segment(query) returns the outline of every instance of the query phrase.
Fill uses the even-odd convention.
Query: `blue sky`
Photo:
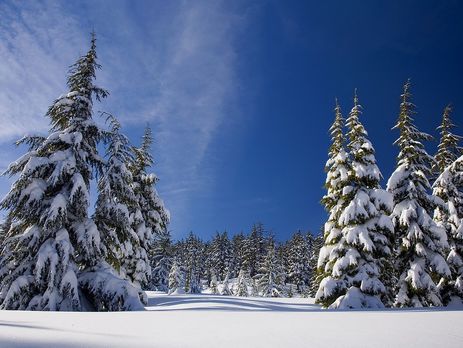
[[[246,232],[254,222],[260,221],[281,240],[297,229],[319,231],[327,216],[318,202],[323,194],[324,168],[329,144],[328,129],[333,117],[334,97],[338,98],[345,114],[351,109],[353,89],[357,88],[364,109],[363,120],[377,153],[379,165],[386,179],[393,170],[397,149],[391,145],[397,135],[391,128],[396,120],[402,83],[408,78],[412,79],[415,104],[419,107],[416,122],[420,129],[434,134],[445,104],[453,102],[455,123],[463,126],[463,95],[461,84],[463,77],[463,5],[458,1],[268,1],[80,1],[76,2],[32,1],[0,1],[0,169],[23,152],[10,144],[25,133],[46,132],[48,125],[44,115],[49,104],[64,91],[67,67],[88,49],[90,30],[97,32],[99,59],[104,69],[97,76],[98,84],[110,90],[112,96],[94,108],[119,115],[130,138],[136,144],[147,122],[153,127],[155,139],[153,151],[156,161],[154,170],[160,178],[158,189],[172,215],[171,230],[175,238],[181,238],[191,230],[207,239],[216,231]],[[11,183],[4,177],[0,182],[0,193],[5,195]],[[430,142],[428,149],[434,153],[436,144]]]

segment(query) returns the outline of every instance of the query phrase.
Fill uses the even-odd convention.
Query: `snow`
[[[0,346],[5,347],[178,347],[370,347],[460,347],[463,340],[463,309],[444,310],[432,309],[343,311],[321,310],[311,299],[299,298],[247,298],[205,295],[171,295],[149,292],[149,303],[144,312],[123,312],[109,313],[0,311]]]

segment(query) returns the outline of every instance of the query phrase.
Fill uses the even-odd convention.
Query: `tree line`
[[[151,289],[174,293],[200,293],[204,291],[214,294],[244,296],[285,297],[299,296],[314,297],[318,285],[315,276],[319,251],[322,245],[322,235],[314,236],[309,232],[296,231],[289,240],[282,242],[276,241],[273,235],[266,232],[262,224],[258,223],[253,226],[249,234],[238,233],[229,238],[227,232],[218,233],[209,241],[203,241],[192,232],[184,239],[174,242],[167,239],[154,252],[156,266]]]

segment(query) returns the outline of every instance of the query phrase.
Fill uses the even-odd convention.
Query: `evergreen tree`
[[[156,236],[154,242],[154,246],[151,253],[151,267],[152,271],[151,284],[151,289],[161,291],[168,291],[168,277],[172,262],[172,244],[171,240],[170,233],[166,230],[163,234]]]
[[[440,142],[438,146],[438,151],[435,157],[435,161],[434,166],[435,170],[438,174],[442,173],[445,169],[447,167],[457,160],[463,153],[462,149],[459,145],[459,141],[461,140],[461,137],[452,133],[451,131],[455,126],[452,121],[450,117],[452,112],[452,108],[450,104],[445,107],[443,114],[442,121],[440,126],[436,129],[440,130]]]
[[[93,218],[107,246],[106,255],[107,261],[118,271],[121,276],[135,282],[133,275],[136,270],[136,263],[131,262],[133,253],[139,244],[139,239],[132,227],[131,214],[136,208],[135,195],[132,188],[132,176],[127,166],[133,162],[128,139],[120,131],[120,124],[115,117],[110,115],[106,118],[112,128],[106,133],[107,149],[107,162],[98,181],[98,197]]]
[[[463,287],[461,277],[463,264],[461,239],[457,231],[461,222],[462,215],[459,211],[461,208],[461,181],[459,172],[461,165],[457,159],[463,154],[459,143],[461,137],[451,133],[452,128],[455,126],[449,117],[452,111],[450,104],[444,109],[441,126],[438,129],[441,135],[437,153],[435,157],[436,162],[434,168],[439,176],[433,186],[433,194],[444,201],[445,206],[437,205],[434,212],[434,219],[438,225],[442,227],[446,230],[450,248],[447,259],[451,272],[451,277],[442,279],[438,285],[440,289],[440,293],[444,304],[448,304],[453,296],[463,297]]]
[[[241,269],[238,276],[237,283],[237,287],[235,292],[234,293],[235,296],[244,297],[248,297],[249,295],[249,290],[248,288],[250,283],[250,279],[248,271],[244,269]]]
[[[209,251],[211,255],[210,260],[211,264],[214,269],[219,280],[223,280],[225,277],[231,264],[231,245],[228,236],[227,232],[219,233],[217,232],[211,243],[211,247]]]
[[[268,247],[267,253],[261,264],[261,265],[255,278],[258,292],[265,297],[281,297],[283,293],[284,287],[284,282],[285,276],[281,265],[276,255],[274,242],[275,241],[271,240]]]
[[[446,205],[445,207],[437,206],[434,213],[434,218],[438,225],[446,229],[450,248],[446,259],[451,272],[450,278],[443,278],[439,285],[442,298],[444,304],[448,304],[452,299],[452,297],[460,297],[460,303],[463,298],[463,200],[463,155],[450,165],[445,168],[434,184],[434,194],[443,200]]]
[[[222,286],[222,290],[220,292],[221,295],[229,296],[232,295],[232,292],[229,285],[229,274],[228,272],[223,282]]]
[[[132,215],[133,227],[138,236],[139,242],[132,254],[133,263],[136,264],[135,271],[132,277],[135,283],[142,287],[148,286],[151,275],[151,267],[149,257],[156,237],[161,236],[166,233],[168,223],[170,218],[169,213],[166,209],[156,190],[155,184],[159,181],[155,174],[150,174],[146,171],[153,165],[153,159],[150,153],[153,140],[151,129],[146,127],[145,132],[142,138],[142,143],[140,147],[132,147],[132,151],[134,156],[134,161],[131,167],[133,179],[133,188],[135,195],[138,208]]]
[[[201,293],[201,279],[202,243],[191,231],[185,243],[186,247],[186,256],[184,265],[186,277],[185,278],[185,291],[188,293]]]
[[[327,174],[325,185],[327,192],[321,202],[329,214],[327,222],[324,225],[324,233],[323,231],[324,244],[320,251],[317,266],[317,282],[319,285],[323,278],[330,276],[332,266],[327,264],[328,259],[332,250],[340,240],[341,236],[341,229],[338,221],[341,210],[346,204],[343,195],[343,189],[348,183],[349,164],[346,149],[345,151],[344,120],[341,113],[341,109],[336,98],[335,114],[335,118],[333,123],[329,130],[332,142],[329,151],[329,157],[325,167]]]
[[[253,226],[250,235],[245,239],[243,247],[244,248],[243,252],[242,267],[248,270],[250,277],[254,277],[256,273],[260,263],[265,255],[264,234],[264,228],[262,224],[258,223]]]
[[[232,255],[230,263],[230,271],[229,276],[233,278],[238,277],[239,272],[243,265],[245,236],[241,231],[239,234],[233,236],[232,241]]]
[[[289,283],[294,284],[299,294],[304,294],[306,291],[311,279],[312,275],[310,267],[310,246],[307,238],[310,238],[310,234],[305,237],[301,231],[297,231],[292,237],[290,241],[287,244],[286,249],[286,271]]]
[[[392,193],[394,201],[394,208],[391,216],[394,224],[397,243],[395,253],[396,264],[395,268],[398,272],[397,293],[394,306],[405,307],[438,306],[442,304],[436,284],[441,277],[447,278],[450,274],[449,268],[443,256],[448,245],[445,230],[434,222],[431,216],[438,202],[435,196],[428,194],[430,187],[428,179],[431,175],[431,167],[433,163],[433,159],[426,151],[422,142],[432,137],[419,131],[413,123],[414,105],[410,100],[410,81],[406,81],[404,88],[398,121],[394,129],[400,130],[400,135],[395,144],[399,146],[398,166],[390,178],[387,185],[388,191]]]
[[[210,287],[211,294],[219,294],[218,287],[218,283],[216,274],[215,270],[212,270],[211,274],[211,278]]]
[[[95,224],[88,216],[90,183],[94,174],[103,164],[97,152],[97,144],[101,138],[101,131],[93,120],[93,98],[98,100],[109,95],[106,91],[94,85],[95,73],[100,66],[97,62],[95,36],[93,36],[90,50],[71,67],[67,81],[69,92],[58,98],[48,110],[47,115],[51,121],[51,132],[46,139],[29,139],[30,150],[18,160],[10,165],[7,171],[9,175],[19,175],[8,194],[1,202],[2,208],[8,210],[7,220],[11,223],[2,244],[2,259],[0,263],[0,301],[2,309],[41,310],[83,310],[82,299],[92,307],[83,309],[114,310],[143,309],[138,292],[129,282],[117,277],[115,270],[104,261],[104,252],[112,247],[105,245]]]
[[[184,291],[184,280],[182,271],[180,266],[176,260],[174,260],[169,274],[168,280],[169,288],[168,293],[169,295],[175,293],[183,293]]]
[[[380,308],[384,306],[380,297],[387,292],[381,278],[383,269],[387,259],[391,255],[390,242],[393,232],[392,222],[388,216],[392,207],[392,197],[385,191],[380,188],[381,174],[376,164],[375,151],[360,120],[361,108],[356,94],[354,100],[354,105],[347,120],[349,143],[350,159],[348,177],[349,185],[344,187],[342,194],[342,198],[346,203],[342,210],[336,223],[340,230],[339,240],[330,251],[326,267],[330,272],[321,282],[316,297],[317,302],[331,308]]]

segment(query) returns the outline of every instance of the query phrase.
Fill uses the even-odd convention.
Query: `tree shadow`
[[[132,335],[116,334],[96,332],[82,331],[70,329],[62,328],[50,327],[39,325],[31,324],[26,322],[26,323],[11,321],[0,321],[0,328],[5,327],[24,329],[43,330],[47,330],[57,332],[55,331],[86,335],[103,336],[111,336],[123,338],[132,338],[137,337]],[[0,348],[4,346],[0,344]],[[0,341],[1,343],[1,338]]]
[[[145,308],[151,311],[207,311],[205,310],[214,311],[246,312],[250,311],[281,312],[321,312],[325,313],[362,312],[382,312],[386,313],[409,312],[446,312],[463,311],[463,308],[441,307],[405,308],[359,309],[322,309],[319,305],[307,303],[291,303],[270,299],[266,300],[261,298],[253,297],[238,297],[215,295],[196,294],[194,295],[186,295],[158,296],[149,298],[148,306]],[[181,305],[194,305],[191,307],[186,306],[182,308]]]
[[[154,297],[149,299],[148,307],[152,307],[151,310],[156,311],[173,311],[196,310],[227,311],[239,312],[240,311],[257,311],[298,312],[303,312],[320,310],[319,305],[299,303],[297,304],[278,301],[271,301],[248,297],[234,297],[222,296],[200,295],[182,295],[178,296],[164,296]],[[194,305],[193,307],[173,308],[179,305]]]

